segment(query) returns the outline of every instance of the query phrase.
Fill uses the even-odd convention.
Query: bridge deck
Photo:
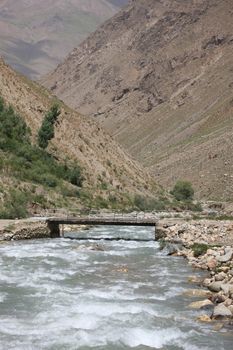
[[[100,225],[121,226],[156,226],[156,220],[149,219],[143,218],[138,218],[114,217],[98,217],[100,218],[94,217],[70,217],[72,218],[66,217],[53,217],[46,219],[49,224],[61,225],[59,224],[76,225]]]

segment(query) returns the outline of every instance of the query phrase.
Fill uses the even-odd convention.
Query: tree
[[[194,190],[191,183],[188,181],[177,181],[171,193],[178,201],[188,201],[193,199],[194,194]]]
[[[56,104],[54,105],[53,105],[47,113],[38,132],[38,145],[43,149],[47,148],[48,144],[48,143],[54,136],[54,125],[57,120],[57,119],[60,114],[61,113],[58,105]]]

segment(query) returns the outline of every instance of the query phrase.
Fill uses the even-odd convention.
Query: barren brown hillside
[[[91,190],[93,195],[97,195],[102,191],[104,196],[115,195],[119,198],[127,194],[133,196],[136,192],[144,195],[153,193],[155,194],[157,190],[150,177],[135,161],[131,160],[112,138],[102,131],[98,124],[90,118],[84,117],[62,104],[61,105],[61,114],[55,128],[55,138],[49,143],[49,152],[53,154],[58,160],[69,161],[77,161],[83,169],[85,180],[84,187]],[[54,99],[46,90],[35,83],[29,81],[15,72],[1,60],[0,63],[0,96],[15,108],[26,121],[32,132],[32,138],[36,141],[36,134],[46,112],[52,104]]]
[[[65,62],[44,80],[44,84],[67,103],[85,114],[96,117],[105,127],[123,146],[143,164],[149,168],[161,184],[171,187],[178,178],[189,179],[194,183],[200,197],[233,200],[233,160],[232,156],[233,146],[232,140],[233,112],[233,2],[229,0],[140,0],[132,2],[112,19],[108,21],[69,55]]]

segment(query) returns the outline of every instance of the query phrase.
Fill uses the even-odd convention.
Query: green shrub
[[[206,253],[209,247],[207,246],[209,245],[203,244],[195,243],[191,246],[191,250],[192,249],[194,253],[194,257],[197,257]]]
[[[82,186],[84,179],[82,175],[82,173],[81,169],[78,165],[74,165],[71,169],[68,169],[66,177],[67,180],[72,184],[79,187],[83,187]]]
[[[194,192],[193,188],[191,183],[187,181],[178,181],[175,185],[171,193],[175,198],[178,201],[189,201],[193,200]]]
[[[57,120],[58,116],[60,115],[60,111],[59,106],[55,104],[51,108],[47,113],[38,132],[38,145],[43,149],[47,148],[48,144],[48,143],[54,136],[54,125]]]
[[[166,207],[165,203],[163,200],[159,200],[152,198],[145,197],[140,195],[136,195],[134,198],[134,204],[139,210],[144,211],[148,211],[159,210],[157,211],[164,210]]]

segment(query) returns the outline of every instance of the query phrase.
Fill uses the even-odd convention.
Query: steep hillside
[[[102,131],[96,122],[89,118],[84,117],[60,103],[60,114],[55,125],[55,136],[50,142],[46,151],[54,157],[60,164],[77,165],[81,167],[84,180],[79,199],[92,206],[106,206],[109,204],[115,206],[128,206],[133,199],[135,194],[147,196],[152,196],[161,192],[160,188],[155,186],[149,175],[134,161],[130,159],[120,147],[116,144],[112,138]],[[44,89],[38,85],[17,74],[1,60],[0,63],[0,96],[19,113],[31,130],[31,139],[34,144],[37,142],[37,134],[45,115],[50,109],[54,102],[59,103]],[[16,182],[11,180],[12,169],[0,164],[0,188],[8,183],[10,188]],[[39,161],[43,161],[40,154],[38,157],[38,150],[35,156],[31,149],[26,149],[26,154],[29,154],[28,158],[29,162],[36,158],[40,157]],[[18,168],[16,173],[22,173],[25,169]],[[25,152],[18,152],[25,160]],[[54,167],[54,175],[58,176],[58,171]],[[1,154],[1,159],[8,156]],[[46,161],[46,155],[42,155]],[[72,192],[68,195],[72,198]],[[13,148],[9,147],[11,153]]]
[[[178,178],[190,179],[194,184],[200,197],[233,200],[233,160],[231,156],[233,149],[232,136],[233,116],[233,23],[232,19],[233,9],[233,2],[229,0],[139,0],[132,1],[114,17],[108,21],[71,53],[65,61],[51,74],[44,80],[44,84],[68,104],[87,115],[95,116],[105,127],[129,152],[150,169],[160,183],[170,187]]]
[[[32,0],[28,1],[24,0],[0,0],[0,54],[17,70],[33,78],[37,78],[42,75],[55,68],[57,64],[63,60],[66,55],[86,37],[89,33],[94,31],[98,25],[118,11],[119,7],[123,5],[126,1],[90,0]]]

